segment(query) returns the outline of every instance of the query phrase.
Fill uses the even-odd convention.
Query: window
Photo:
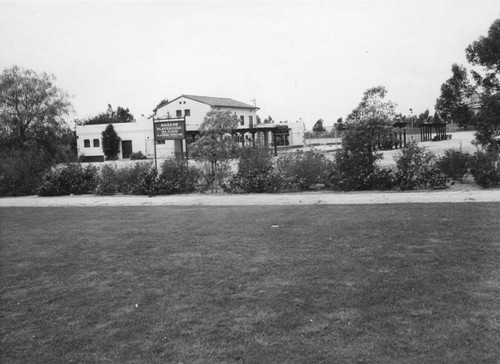
[[[93,139],[93,147],[99,147],[100,145],[100,140],[98,139]]]
[[[244,117],[242,114],[240,117],[241,123],[240,121],[240,125],[244,125]]]
[[[181,117],[182,115],[182,110],[176,110],[176,115],[177,117]]]
[[[90,140],[88,139],[84,139],[84,148],[90,148]]]
[[[184,112],[185,117],[186,116],[190,116],[190,109],[185,109]]]
[[[253,125],[253,116],[249,116],[249,125],[252,129]]]

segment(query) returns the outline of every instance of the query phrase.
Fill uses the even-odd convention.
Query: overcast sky
[[[15,65],[56,75],[56,85],[73,95],[74,118],[85,118],[106,110],[107,105],[128,107],[136,118],[151,114],[153,108],[163,99],[172,99],[182,94],[227,97],[251,104],[255,98],[262,119],[270,115],[276,120],[294,121],[302,117],[309,129],[321,117],[328,127],[356,107],[366,89],[382,84],[388,89],[388,98],[398,104],[398,112],[409,115],[409,107],[417,114],[429,108],[432,113],[442,83],[451,76],[451,63],[466,64],[465,48],[480,36],[485,35],[493,21],[500,17],[500,2],[496,0],[458,1],[447,0],[281,1],[127,1],[0,1],[0,65],[2,69]]]

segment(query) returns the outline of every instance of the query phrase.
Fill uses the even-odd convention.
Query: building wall
[[[140,152],[149,157],[153,157],[154,151],[152,121],[145,118],[129,123],[117,123],[113,124],[114,129],[122,141],[132,141],[132,153]],[[108,124],[101,124],[97,125],[76,126],[78,155],[90,156],[103,156],[102,141],[102,133]],[[123,151],[120,146],[119,160],[123,158]],[[94,141],[97,141],[98,146],[94,146]],[[161,149],[168,149],[168,146]]]
[[[212,108],[211,106],[182,96],[181,97],[158,109],[155,118],[159,118],[176,117],[181,116],[186,118],[186,130],[198,130],[203,122],[206,115]],[[243,116],[244,125],[241,125],[241,120],[238,124],[238,128],[249,128],[250,116],[251,116],[255,127],[257,114],[255,109],[245,109],[235,108],[221,107],[215,109],[222,111],[229,111],[236,114],[238,121]],[[186,116],[186,110],[189,110],[189,115]]]

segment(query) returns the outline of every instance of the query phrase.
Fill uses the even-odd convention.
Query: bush
[[[448,177],[453,179],[462,182],[463,177],[467,172],[470,167],[472,161],[472,157],[470,154],[454,149],[448,149],[444,151],[443,156],[438,159],[436,163],[436,167],[444,174]]]
[[[327,185],[330,179],[330,175],[333,169],[333,165],[323,154],[316,150],[312,149],[306,151],[298,151],[278,158],[276,165],[275,178],[279,176],[281,179],[278,184],[283,188],[289,190],[308,190],[313,186],[321,183]]]
[[[157,187],[162,194],[182,193],[186,193],[195,191],[198,180],[200,176],[200,171],[197,167],[189,166],[187,160],[180,158],[172,158],[174,159],[169,159],[164,162],[161,167],[161,172],[158,177],[159,179]]]
[[[499,185],[500,181],[500,171],[498,168],[498,155],[493,152],[488,152],[478,151],[472,156],[471,168],[471,172],[474,178],[475,183],[482,187],[486,188]]]
[[[34,194],[41,182],[43,175],[50,166],[46,161],[44,157],[38,153],[30,150],[14,150],[16,151],[4,152],[0,155],[0,196],[16,196]]]
[[[41,196],[55,196],[75,194],[92,193],[96,187],[97,177],[97,171],[95,167],[89,165],[84,168],[78,163],[73,163],[61,168],[57,168],[49,172],[43,177],[43,181],[38,193]]]
[[[140,151],[138,152],[136,152],[132,153],[131,158],[131,160],[140,160],[147,159],[147,157]]]
[[[248,193],[253,192],[259,193],[264,192],[271,192],[277,188],[273,182],[275,179],[272,173],[274,167],[272,151],[269,148],[257,146],[258,147],[244,147],[240,152],[238,163],[238,171],[231,181],[229,191],[234,192],[244,192]]]
[[[119,189],[119,185],[116,174],[116,167],[108,164],[101,167],[99,172],[97,185],[95,191],[96,195],[111,195],[116,193]]]
[[[402,149],[400,155],[396,159],[396,174],[397,186],[402,190],[409,190],[417,188],[436,187],[441,187],[445,186],[446,180],[440,177],[439,171],[435,166],[435,154],[423,147],[419,147],[417,141],[411,141]]]
[[[95,193],[99,195],[104,195],[117,193],[130,194],[136,194],[144,174],[150,171],[151,167],[151,163],[136,163],[132,166],[118,168],[114,165],[104,165],[100,170],[98,177],[98,181]]]

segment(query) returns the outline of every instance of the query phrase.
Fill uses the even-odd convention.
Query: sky
[[[261,119],[271,116],[276,121],[294,121],[302,119],[309,130],[320,117],[328,129],[340,117],[345,118],[359,103],[364,91],[382,84],[388,91],[387,98],[399,105],[396,111],[409,116],[411,108],[416,115],[428,109],[432,112],[442,83],[451,77],[451,64],[456,63],[466,65],[465,49],[471,42],[486,34],[493,21],[500,17],[500,2],[496,0],[444,0],[258,1],[69,1],[14,1],[0,0],[0,66],[2,70],[14,65],[56,75],[56,85],[70,94],[74,112],[70,119],[84,119],[106,111],[108,104],[129,108],[134,117],[149,116],[156,105],[163,99],[171,100],[183,94],[223,97],[257,105]]]

